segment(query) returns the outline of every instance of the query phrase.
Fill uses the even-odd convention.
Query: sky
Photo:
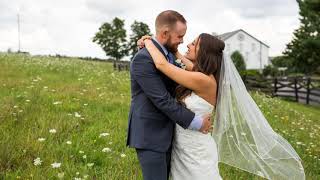
[[[181,13],[187,21],[188,28],[184,39],[184,43],[180,45],[179,50],[183,52],[186,51],[186,45],[202,32],[209,33],[214,32],[218,34],[233,31],[238,29],[242,29],[270,46],[269,52],[269,56],[276,56],[281,54],[293,37],[293,31],[299,27],[299,10],[298,5],[295,0],[227,0],[223,1],[213,0],[163,0],[159,1],[143,0],[0,0],[0,51],[6,51],[10,48],[15,51],[18,49],[18,27],[17,18],[19,13],[20,19],[20,28],[21,50],[29,52],[34,55],[39,54],[58,54],[72,56],[88,56],[93,57],[106,58],[106,55],[98,45],[92,42],[92,38],[100,26],[105,22],[111,22],[114,17],[124,19],[128,37],[131,33],[130,26],[135,20],[146,23],[154,34],[154,22],[157,15],[161,12],[168,9],[175,10]]]

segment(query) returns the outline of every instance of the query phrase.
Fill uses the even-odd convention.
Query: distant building
[[[225,55],[230,56],[234,51],[238,50],[242,55],[245,61],[247,70],[248,69],[256,69],[260,70],[264,68],[264,66],[269,64],[269,46],[256,38],[245,31],[241,29],[238,30],[218,35],[219,38],[225,42],[225,47],[224,51]]]

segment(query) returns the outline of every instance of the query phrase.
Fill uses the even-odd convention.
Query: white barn
[[[224,52],[227,56],[231,56],[232,53],[237,50],[241,53],[244,58],[246,65],[246,69],[255,69],[260,70],[264,68],[264,66],[269,64],[269,46],[256,38],[245,31],[241,29],[238,30],[218,35],[219,38],[225,42],[225,48]]]

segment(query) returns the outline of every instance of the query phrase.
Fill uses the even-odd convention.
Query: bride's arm
[[[182,62],[182,63],[186,65],[186,70],[188,71],[192,71],[194,65],[193,62],[188,59],[178,52],[174,55],[178,58],[176,59],[180,59]]]
[[[180,53],[177,51],[175,55],[178,60],[179,58],[186,67],[185,69],[188,71],[192,71],[193,67],[194,66],[192,61],[191,61],[185,57]],[[141,49],[145,46],[144,41],[146,39],[151,39],[151,36],[147,35],[144,35],[146,36],[142,36],[137,42],[137,46],[138,44],[139,49]]]
[[[187,71],[177,67],[169,63],[165,57],[158,49],[149,38],[144,41],[145,42],[145,46],[152,58],[157,69],[164,73],[166,75],[171,79],[178,83],[179,84],[196,92],[201,92],[206,89],[211,85],[211,81],[210,77],[202,73],[198,72]]]

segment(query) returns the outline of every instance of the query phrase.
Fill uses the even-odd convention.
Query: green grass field
[[[94,62],[68,58],[62,59],[51,57],[35,57],[10,54],[0,54],[0,179],[113,179],[117,180],[130,179],[142,179],[139,165],[134,150],[126,147],[126,133],[128,112],[130,103],[129,72],[114,72],[111,64],[102,62]],[[320,179],[320,108],[285,101],[275,98],[271,98],[259,93],[251,93],[274,129],[291,143],[302,159],[305,168],[307,179]],[[221,164],[220,173],[224,179],[262,179],[247,173]]]

